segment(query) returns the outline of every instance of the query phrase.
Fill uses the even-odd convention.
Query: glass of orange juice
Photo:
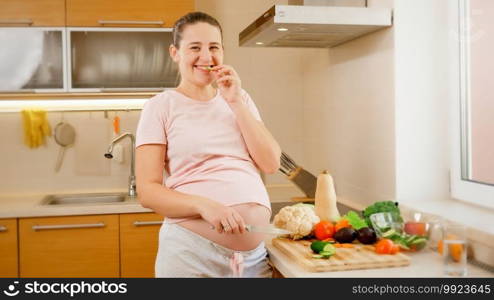
[[[445,223],[442,228],[442,239],[439,243],[438,250],[442,254],[443,260],[444,276],[451,277],[463,277],[467,275],[467,239],[466,228],[464,225],[453,223]]]

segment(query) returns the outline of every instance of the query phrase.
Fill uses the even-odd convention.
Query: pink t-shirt
[[[142,111],[136,134],[136,147],[146,144],[167,144],[167,154],[165,160],[165,168],[168,174],[165,179],[166,187],[185,193],[203,196],[229,206],[242,203],[252,202],[261,204],[271,210],[269,198],[255,163],[251,157],[236,121],[236,117],[218,91],[214,98],[207,101],[200,101],[192,99],[174,90],[169,90],[155,96],[146,102]],[[257,120],[261,121],[259,113],[249,94],[242,89],[242,97],[250,111]],[[166,218],[166,223],[176,223],[189,218]]]

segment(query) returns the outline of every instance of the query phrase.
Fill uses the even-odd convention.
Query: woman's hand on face
[[[244,221],[241,215],[234,209],[216,202],[211,201],[209,204],[204,207],[201,213],[201,217],[213,226],[215,230],[219,233],[224,233],[241,234],[246,231]]]
[[[226,65],[218,65],[211,69],[214,75],[219,89],[221,94],[226,101],[230,104],[235,104],[241,102],[241,81],[238,75],[232,66]]]

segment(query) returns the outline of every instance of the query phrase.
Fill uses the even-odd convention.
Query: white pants
[[[168,224],[164,223],[160,229],[159,238],[159,245],[155,265],[155,277],[214,277],[272,277],[272,268],[268,261],[266,248],[263,241],[254,249],[246,251],[238,251],[227,248],[213,242],[191,231],[176,224]]]

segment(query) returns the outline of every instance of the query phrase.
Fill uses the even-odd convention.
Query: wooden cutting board
[[[370,245],[354,244],[354,248],[336,248],[336,254],[328,259],[320,259],[312,258],[313,252],[310,248],[311,241],[307,240],[300,240],[294,241],[290,239],[282,238],[274,238],[271,243],[282,252],[305,269],[311,272],[346,271],[347,270],[395,267],[406,266],[410,264],[410,258],[403,253],[399,253],[392,255],[375,254],[374,246]]]

